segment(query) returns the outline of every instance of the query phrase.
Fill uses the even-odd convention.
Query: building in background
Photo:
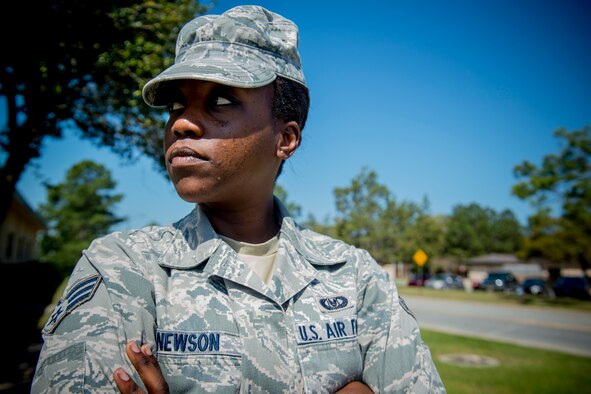
[[[47,226],[43,220],[27,203],[19,193],[15,191],[11,206],[4,221],[0,227],[0,262],[5,263],[19,263],[37,260],[39,256],[38,243],[38,236],[39,232],[47,230]]]
[[[548,272],[539,264],[535,262],[525,262],[518,259],[515,255],[511,254],[492,253],[468,259],[465,261],[468,271],[468,276],[474,283],[479,283],[491,272],[509,272],[513,274],[519,282],[531,277],[539,277],[548,278]]]

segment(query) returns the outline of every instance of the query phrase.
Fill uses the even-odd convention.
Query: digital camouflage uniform
[[[395,286],[383,269],[364,251],[298,226],[277,201],[282,222],[274,276],[267,286],[214,231],[205,215],[197,208],[185,218],[169,227],[150,227],[135,231],[115,233],[94,241],[77,264],[62,298],[44,329],[44,343],[31,392],[118,392],[112,376],[117,367],[124,367],[136,382],[142,382],[125,355],[125,344],[131,340],[152,345],[172,393],[190,392],[197,393],[256,392],[279,393],[330,393],[355,380],[362,380],[376,392],[441,393],[445,391],[427,346],[421,340],[416,320],[399,297]]]
[[[152,345],[172,393],[192,392],[215,393],[235,392],[300,393],[326,393],[335,391],[351,381],[362,380],[376,392],[445,392],[426,345],[421,341],[417,323],[398,296],[395,285],[367,252],[299,227],[277,201],[282,219],[274,276],[267,286],[238,256],[236,252],[216,235],[205,215],[197,208],[185,218],[170,227],[150,227],[134,231],[112,234],[93,242],[75,268],[65,291],[44,329],[44,342],[31,391],[109,393],[118,391],[111,374],[117,367],[124,367],[139,385],[141,380],[125,355],[125,344],[131,340]],[[222,14],[197,17],[182,28],[177,39],[175,63],[143,87],[143,99],[154,108],[169,105],[172,81],[199,79],[242,88],[264,87],[280,76],[306,86],[298,50],[298,28],[292,21],[258,6],[238,6]]]

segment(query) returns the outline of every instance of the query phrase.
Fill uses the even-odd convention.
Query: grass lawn
[[[430,348],[436,365],[449,394],[476,393],[482,394],[543,393],[553,394],[591,393],[591,358],[491,341],[446,334],[422,329],[423,340]],[[439,359],[443,355],[460,353],[491,357],[499,361],[499,365],[486,367],[463,366],[443,362]]]

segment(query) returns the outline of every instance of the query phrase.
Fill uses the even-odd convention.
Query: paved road
[[[420,327],[457,334],[531,346],[544,349],[555,350],[591,357],[591,313],[553,308],[548,308],[513,305],[504,305],[452,300],[437,299],[422,297],[405,296],[403,297],[417,318]]]

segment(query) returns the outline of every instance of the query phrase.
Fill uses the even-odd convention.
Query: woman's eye
[[[213,103],[216,106],[223,106],[232,105],[233,103],[231,100],[225,97],[221,96],[218,96],[214,98]]]
[[[177,111],[177,110],[185,108],[183,107],[185,106],[181,103],[177,102],[173,102],[169,104],[168,107],[169,112]]]

